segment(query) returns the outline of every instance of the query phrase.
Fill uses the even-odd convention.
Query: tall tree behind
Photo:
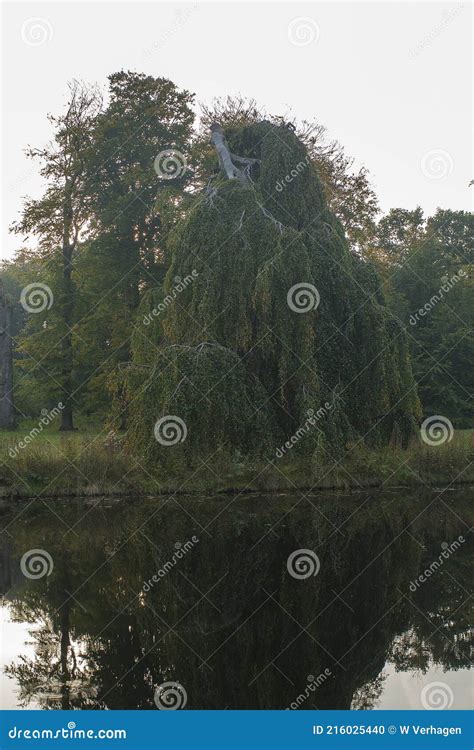
[[[45,178],[47,185],[44,195],[39,200],[27,199],[21,220],[13,226],[14,232],[32,234],[38,242],[38,250],[47,262],[56,266],[60,255],[61,274],[57,279],[57,286],[50,295],[48,307],[54,298],[57,337],[53,352],[48,352],[43,358],[42,368],[48,370],[48,358],[51,354],[54,358],[55,381],[59,384],[60,398],[63,405],[60,430],[67,431],[74,429],[73,410],[74,369],[73,332],[76,289],[73,277],[74,254],[82,233],[86,230],[90,213],[90,201],[86,189],[87,171],[86,166],[90,149],[93,124],[101,108],[101,98],[97,90],[74,80],[69,86],[69,94],[65,113],[58,116],[48,116],[55,130],[54,141],[43,149],[28,149],[27,155],[41,162],[40,174]],[[37,337],[32,337],[24,349],[34,360]]]
[[[32,280],[45,281],[51,287],[55,285],[51,283],[51,268],[47,267],[47,278],[42,277],[40,271],[43,264],[47,266],[37,252],[28,248],[19,248],[12,259],[5,259],[0,265],[0,273],[6,295],[11,305],[11,329],[13,364],[13,381],[15,412],[18,418],[25,415],[30,417],[39,415],[43,407],[56,405],[59,397],[56,387],[51,394],[51,379],[46,370],[42,370],[36,363],[41,357],[39,346],[40,339],[44,354],[56,345],[58,333],[48,324],[47,330],[44,326],[46,317],[50,318],[55,309],[45,310],[44,315],[31,315],[20,302],[23,289],[30,285]],[[34,352],[34,357],[27,351],[31,347]],[[35,343],[30,339],[31,335],[35,337]],[[49,370],[51,362],[47,363]]]
[[[397,318],[405,323],[408,333],[415,377],[425,414],[441,414],[451,419],[457,428],[472,427],[474,416],[474,381],[471,363],[474,355],[474,283],[472,273],[474,258],[474,216],[469,212],[438,209],[434,215],[425,220],[421,209],[409,210],[400,208],[391,210],[378,224],[377,240],[371,254],[383,276],[393,312]]]
[[[167,269],[166,248],[166,228],[170,213],[179,212],[184,190],[190,179],[189,148],[194,114],[191,108],[193,97],[186,89],[181,91],[169,80],[138,73],[120,71],[109,76],[109,104],[97,120],[94,132],[93,158],[89,164],[90,175],[88,187],[92,207],[91,222],[94,229],[93,238],[80,262],[84,269],[82,296],[86,312],[79,333],[89,353],[79,357],[96,363],[88,383],[89,401],[94,404],[99,396],[103,399],[106,382],[119,363],[129,361],[129,340],[142,289],[159,286]]]
[[[5,292],[2,280],[0,278],[0,428],[9,429],[13,428],[15,423],[14,413],[13,390],[12,344],[11,327],[11,308]]]

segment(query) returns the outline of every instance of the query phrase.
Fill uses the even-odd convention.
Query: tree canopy
[[[197,121],[193,94],[165,78],[120,70],[110,76],[105,97],[98,89],[76,81],[70,85],[66,111],[52,117],[53,143],[27,152],[40,161],[46,189],[40,199],[26,199],[23,214],[13,228],[25,241],[13,260],[2,263],[2,276],[10,307],[16,416],[34,416],[62,402],[62,429],[74,429],[73,412],[126,430],[129,451],[159,463],[172,457],[153,436],[154,423],[167,414],[178,416],[186,423],[187,436],[172,453],[192,465],[201,451],[209,455],[218,447],[232,455],[270,453],[298,436],[294,449],[318,461],[362,440],[370,446],[408,443],[422,414],[445,414],[459,427],[472,427],[473,289],[472,285],[473,235],[472,213],[442,209],[426,218],[420,208],[394,208],[382,217],[367,170],[354,168],[353,161],[319,122],[303,122],[263,111],[254,101],[232,96],[202,107]],[[243,179],[227,179],[209,135],[216,122]],[[39,304],[25,304],[25,291],[39,288]],[[230,425],[239,414],[240,425]]]
[[[318,459],[365,434],[370,445],[381,445],[393,440],[406,445],[415,429],[420,412],[404,329],[389,311],[378,277],[370,262],[351,251],[342,226],[327,205],[323,185],[303,143],[291,128],[265,121],[254,124],[227,128],[225,132],[231,153],[255,161],[248,181],[234,180],[214,170],[204,190],[196,196],[186,217],[168,238],[172,261],[160,293],[162,300],[173,294],[176,279],[195,278],[161,314],[145,327],[143,321],[149,302],[145,299],[135,327],[134,338],[153,341],[154,346],[138,348],[130,368],[151,367],[146,386],[137,392],[136,375],[130,374],[128,390],[131,447],[140,453],[151,450],[155,460],[168,460],[170,454],[158,440],[150,442],[154,420],[169,413],[185,421],[188,434],[201,434],[203,424],[208,426],[199,446],[208,455],[222,444],[242,448],[231,436],[235,427],[228,415],[241,409],[243,422],[247,407],[254,416],[254,425],[246,428],[258,433],[256,417],[276,426],[272,441],[285,442],[326,403],[330,404],[331,418],[321,420],[297,448]],[[266,394],[260,409],[235,386],[225,388],[225,395],[212,383],[225,351],[229,365],[236,354],[241,365],[243,383],[250,376],[255,383],[254,395]],[[190,461],[193,442],[186,440],[178,447]],[[185,357],[173,354],[187,346]],[[260,450],[266,449],[266,441],[260,440]]]

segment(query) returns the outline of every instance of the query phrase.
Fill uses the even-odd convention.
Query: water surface
[[[3,708],[156,709],[156,698],[166,700],[163,683],[180,683],[168,699],[180,701],[186,709],[305,709],[469,707],[471,701],[470,656],[470,583],[472,576],[470,489],[424,493],[401,491],[320,495],[184,497],[93,502],[40,499],[2,510],[1,560],[3,660],[1,679]],[[31,579],[27,565],[32,550],[46,551],[44,576]]]

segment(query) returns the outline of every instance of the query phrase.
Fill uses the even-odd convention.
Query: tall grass
[[[2,494],[35,495],[40,492],[51,495],[62,494],[78,494],[82,495],[111,494],[133,488],[136,484],[132,477],[132,467],[121,449],[107,443],[102,439],[89,440],[76,438],[62,438],[58,445],[43,439],[37,441],[18,451],[14,458],[9,455],[8,450],[11,446],[3,440],[2,461],[0,468],[0,483],[7,491]]]
[[[33,497],[40,493],[46,495],[68,495],[159,494],[163,492],[204,492],[239,491],[274,492],[324,488],[347,489],[353,487],[384,486],[444,485],[474,482],[474,431],[456,432],[452,442],[430,447],[420,441],[406,450],[388,447],[374,452],[361,444],[348,449],[345,455],[334,463],[311,465],[309,461],[300,458],[270,463],[240,461],[235,463],[228,459],[213,462],[212,467],[185,467],[175,476],[161,476],[157,470],[143,468],[142,463],[123,451],[120,440],[99,434],[87,437],[76,434],[50,441],[49,436],[41,435],[26,447],[17,451],[13,458],[8,449],[18,445],[19,438],[13,433],[0,435],[0,495]]]

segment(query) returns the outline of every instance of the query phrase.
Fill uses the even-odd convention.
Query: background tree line
[[[216,119],[224,128],[255,123],[264,119],[282,123],[284,118],[269,115],[242,97],[218,100],[195,116],[193,93],[180,89],[170,80],[123,71],[110,75],[106,98],[97,88],[72,81],[64,113],[50,117],[55,137],[50,145],[26,151],[36,162],[47,187],[39,199],[26,199],[21,216],[11,229],[24,241],[13,260],[2,263],[2,279],[12,306],[12,332],[14,339],[15,406],[18,418],[33,416],[62,402],[61,430],[74,430],[76,415],[104,421],[109,412],[118,369],[130,360],[130,338],[142,295],[161,284],[170,263],[167,238],[171,229],[186,213],[190,200],[216,170],[216,157],[208,142],[209,124]],[[467,212],[438,209],[434,216],[424,217],[420,207],[411,210],[395,208],[382,217],[366,168],[357,170],[340,144],[330,140],[320,123],[289,122],[306,145],[322,180],[330,206],[342,223],[355,252],[376,262],[393,315],[407,326],[419,394],[426,414],[440,413],[452,419],[457,427],[471,427],[474,415],[472,374],[474,290],[472,275],[473,247],[473,216]],[[21,302],[22,291],[30,284],[45,284],[54,297],[41,312],[29,312]],[[186,168],[178,169],[174,178],[165,179],[153,168],[156,156],[169,149],[177,149]]]

